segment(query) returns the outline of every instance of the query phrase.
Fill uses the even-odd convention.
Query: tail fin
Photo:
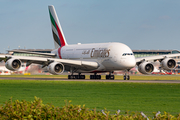
[[[63,33],[62,29],[57,16],[55,9],[53,5],[49,5],[51,6],[48,6],[49,10],[49,12],[51,23],[52,30],[54,41],[55,47],[56,49],[63,46],[67,45],[66,40]]]

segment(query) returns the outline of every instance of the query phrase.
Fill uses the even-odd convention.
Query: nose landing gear
[[[130,70],[126,70],[125,73],[124,77],[122,78],[125,80],[130,80],[129,71]]]

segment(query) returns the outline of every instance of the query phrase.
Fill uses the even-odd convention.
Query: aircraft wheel
[[[93,79],[93,75],[90,75],[90,79]]]
[[[85,75],[80,75],[79,79],[80,78],[81,79],[85,79]]]
[[[78,79],[78,75],[74,75],[74,79]]]
[[[75,76],[73,75],[71,75],[71,79],[75,79]]]
[[[106,79],[109,79],[109,75],[106,75]]]
[[[106,79],[113,80],[114,80],[114,75],[106,75]]]
[[[111,75],[111,80],[114,80],[114,75]]]
[[[70,75],[68,75],[68,79],[71,79]]]
[[[101,75],[99,75],[99,79],[101,79]]]
[[[96,75],[96,79],[101,79],[101,75]]]
[[[127,79],[128,80],[130,80],[130,76],[128,74]]]
[[[85,79],[85,75],[83,75],[83,79]]]
[[[126,80],[126,75],[124,75],[124,80]]]

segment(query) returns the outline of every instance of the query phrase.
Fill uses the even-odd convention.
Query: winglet
[[[51,23],[52,30],[54,41],[55,47],[56,49],[63,46],[67,45],[66,40],[63,33],[61,26],[56,13],[55,9],[53,5],[49,5],[51,6],[48,6],[49,10],[49,12]]]

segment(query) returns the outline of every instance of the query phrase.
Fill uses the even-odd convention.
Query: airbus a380
[[[36,54],[45,56],[43,57],[29,57],[25,56],[5,55],[0,55],[0,58],[6,62],[5,65],[7,69],[14,71],[18,70],[23,62],[26,62],[27,67],[28,66],[33,63],[42,65],[42,67],[46,67],[50,73],[58,75],[63,73],[65,70],[71,72],[71,75],[68,75],[68,79],[85,79],[85,75],[80,74],[83,73],[95,73],[92,75],[90,75],[90,79],[101,79],[101,75],[98,75],[98,73],[109,72],[109,75],[106,75],[106,79],[114,79],[113,71],[118,70],[125,70],[127,74],[124,75],[124,80],[129,80],[130,78],[128,74],[129,70],[137,65],[139,72],[145,74],[149,74],[153,72],[154,68],[153,63],[148,61],[154,61],[159,60],[163,69],[168,70],[173,70],[176,66],[176,61],[170,57],[180,56],[180,54],[171,54],[154,56],[139,58],[135,58],[135,57],[131,49],[126,45],[122,43],[113,42],[111,43],[104,43],[82,44],[68,45],[65,38],[61,27],[56,13],[53,5],[49,6],[49,12],[53,36],[54,40],[55,48],[51,53],[41,53],[35,52],[19,51],[17,52]],[[74,73],[78,73],[78,75],[74,75]]]

